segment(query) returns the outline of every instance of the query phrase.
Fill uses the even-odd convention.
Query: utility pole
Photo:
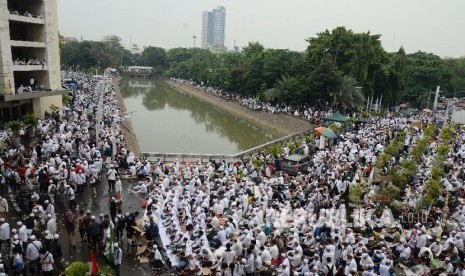
[[[194,35],[193,38],[193,46],[195,49],[196,45],[196,35]]]

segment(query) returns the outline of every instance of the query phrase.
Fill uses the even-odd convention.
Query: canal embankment
[[[130,120],[123,120],[121,123],[121,129],[122,133],[125,138],[125,145],[126,149],[127,149],[135,154],[135,156],[140,156],[141,151],[137,137],[132,124]],[[127,112],[127,110],[121,93],[120,88],[121,77],[113,78],[113,82],[115,93],[116,98],[121,112],[123,113]]]
[[[284,135],[289,135],[310,129],[310,128],[314,127],[311,123],[303,119],[294,117],[286,114],[274,114],[269,112],[252,110],[235,102],[229,101],[219,97],[215,96],[195,87],[170,80],[165,80],[172,88],[188,94],[208,103],[233,115],[265,129],[269,129]]]

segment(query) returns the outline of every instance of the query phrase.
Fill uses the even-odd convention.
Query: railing
[[[310,129],[290,135],[281,138],[264,144],[242,152],[235,154],[210,154],[188,153],[170,153],[148,152],[141,152],[141,158],[147,160],[152,160],[156,159],[164,162],[168,161],[172,161],[176,160],[180,162],[190,162],[199,160],[203,162],[210,160],[219,160],[234,161],[243,160],[255,154],[262,152],[266,149],[275,145],[280,145],[285,143],[305,136],[313,133],[314,129]]]

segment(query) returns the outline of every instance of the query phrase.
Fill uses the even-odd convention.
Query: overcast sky
[[[281,48],[301,51],[305,50],[308,44],[304,39],[315,36],[319,32],[339,26],[344,26],[356,32],[370,31],[374,34],[382,34],[381,40],[386,51],[395,51],[402,45],[409,54],[420,50],[434,53],[443,57],[458,57],[465,56],[465,0],[318,0],[187,0],[58,0],[59,32],[65,36],[70,36],[87,40],[99,40],[106,35],[119,35],[125,44],[131,41],[141,46],[151,45],[166,48],[193,47],[193,35],[197,35],[196,46],[200,45],[201,38],[202,12],[220,6],[226,7],[225,46],[231,49],[236,41],[237,46],[245,46],[250,41],[258,41],[267,48]]]

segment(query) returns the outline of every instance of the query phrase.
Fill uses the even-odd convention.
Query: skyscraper
[[[202,36],[201,47],[205,49],[211,46],[224,46],[225,32],[225,22],[226,10],[224,6],[219,6],[212,11],[204,11],[202,18]]]

